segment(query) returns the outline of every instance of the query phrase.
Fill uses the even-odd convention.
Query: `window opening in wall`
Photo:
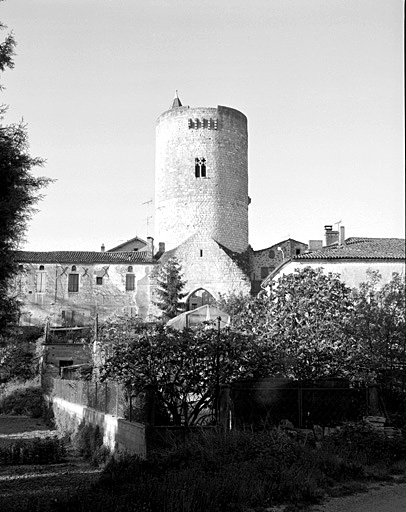
[[[200,257],[203,257],[203,251],[204,250],[200,249]]]
[[[61,314],[62,320],[62,326],[67,327],[71,327],[76,325],[75,312],[74,310],[62,310]]]
[[[40,265],[39,268],[40,271],[44,271],[44,265]]]
[[[38,271],[36,277],[36,292],[39,293],[45,293],[46,289],[46,273],[42,271]]]
[[[129,266],[127,270],[127,272],[132,273],[133,271],[133,267],[131,266]]]
[[[79,290],[79,274],[74,274],[70,273],[68,277],[68,292],[78,292]]]
[[[126,274],[126,291],[134,291],[135,289],[135,275],[133,274]]]
[[[269,267],[261,267],[261,279],[263,279],[267,277],[269,273]]]
[[[103,283],[103,277],[96,277],[96,285],[102,285]]]
[[[73,271],[71,272],[76,272],[77,270],[76,266],[74,264],[71,269]]]
[[[296,249],[295,253],[296,251],[296,255],[300,255],[301,253],[301,249]]]
[[[275,257],[275,252],[274,250],[270,250],[269,253],[269,258],[274,259]]]
[[[59,360],[59,375],[63,374],[62,373],[62,368],[63,368],[74,365],[73,364],[73,360]]]
[[[23,271],[24,269],[24,267],[21,263],[18,267],[19,271]]]
[[[195,158],[195,177],[198,178],[202,178],[206,177],[206,159],[204,158]]]

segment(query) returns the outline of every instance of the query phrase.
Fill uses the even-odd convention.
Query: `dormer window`
[[[198,178],[205,178],[206,176],[206,159],[204,158],[195,158],[195,177]]]

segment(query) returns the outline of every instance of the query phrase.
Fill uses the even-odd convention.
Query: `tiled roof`
[[[293,261],[309,260],[344,259],[360,259],[365,260],[374,259],[405,260],[405,239],[389,238],[365,238],[353,237],[346,240],[344,245],[335,244],[330,246],[325,247],[319,250],[291,257]]]
[[[149,264],[154,262],[148,253],[140,251],[120,252],[98,252],[76,251],[59,251],[45,252],[23,251],[15,251],[14,256],[16,261],[22,263],[96,263],[103,263],[120,264],[118,263]]]
[[[147,242],[137,236],[120,244],[108,250],[107,252],[118,252],[118,248],[119,249],[127,244],[135,242],[140,242],[144,244],[145,247],[147,244]]]
[[[268,251],[271,249],[277,248],[277,247],[289,242],[292,243],[298,244],[307,245],[307,244],[291,238],[288,238],[269,247],[262,249],[256,250],[252,250],[254,254],[262,253],[263,252]]]

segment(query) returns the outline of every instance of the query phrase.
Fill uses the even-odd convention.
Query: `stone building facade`
[[[24,303],[19,325],[43,325],[48,321],[51,326],[81,326],[91,324],[97,315],[102,320],[113,314],[125,314],[146,319],[150,312],[151,285],[148,277],[156,261],[146,252],[75,252],[71,251],[39,252],[18,251],[15,256],[19,264],[19,272],[13,282],[13,291]]]
[[[294,256],[302,254],[306,252],[308,248],[307,244],[294,240],[290,238],[267,248],[251,252],[250,259],[250,267],[252,286],[252,293],[257,294],[260,290],[261,282],[280,265],[286,260]]]
[[[261,285],[264,290],[268,290],[271,283],[278,280],[281,276],[295,272],[296,269],[300,269],[305,267],[322,268],[324,273],[339,274],[341,280],[351,288],[358,288],[361,283],[367,281],[367,271],[378,271],[381,277],[380,286],[387,284],[396,273],[404,277],[406,268],[405,239],[383,238],[351,237],[346,240],[342,229],[342,237],[338,240],[339,232],[336,233],[335,242],[319,249],[292,256],[271,272]],[[326,242],[331,242],[331,229],[326,229]]]

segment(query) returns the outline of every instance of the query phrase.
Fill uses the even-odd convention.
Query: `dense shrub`
[[[41,417],[44,411],[45,407],[43,395],[43,391],[37,381],[34,379],[23,383],[19,382],[10,382],[2,386],[0,392],[0,414],[19,415],[25,415],[37,418]]]
[[[354,424],[343,427],[341,431],[321,442],[318,446],[301,443],[279,430],[258,433],[233,431],[226,434],[214,431],[202,431],[191,436],[183,442],[176,442],[170,449],[153,452],[145,461],[134,456],[122,455],[111,457],[104,468],[99,484],[93,489],[91,500],[84,497],[72,502],[57,510],[79,512],[84,510],[125,512],[132,510],[148,512],[243,512],[249,510],[262,510],[277,503],[291,503],[296,504],[317,502],[332,485],[354,479],[363,480],[369,477],[388,477],[390,465],[403,453],[406,458],[406,440],[402,437],[387,439],[364,424]],[[385,471],[371,473],[367,465],[375,461],[386,464]]]
[[[51,438],[48,437],[44,439],[36,438],[32,440],[18,440],[6,446],[0,446],[0,464],[8,465],[27,464],[48,464],[61,462],[66,455],[66,449],[62,440],[55,437]]]
[[[72,443],[78,454],[95,465],[99,465],[104,463],[110,455],[110,451],[103,444],[103,433],[99,426],[95,426],[82,422],[72,439]]]

